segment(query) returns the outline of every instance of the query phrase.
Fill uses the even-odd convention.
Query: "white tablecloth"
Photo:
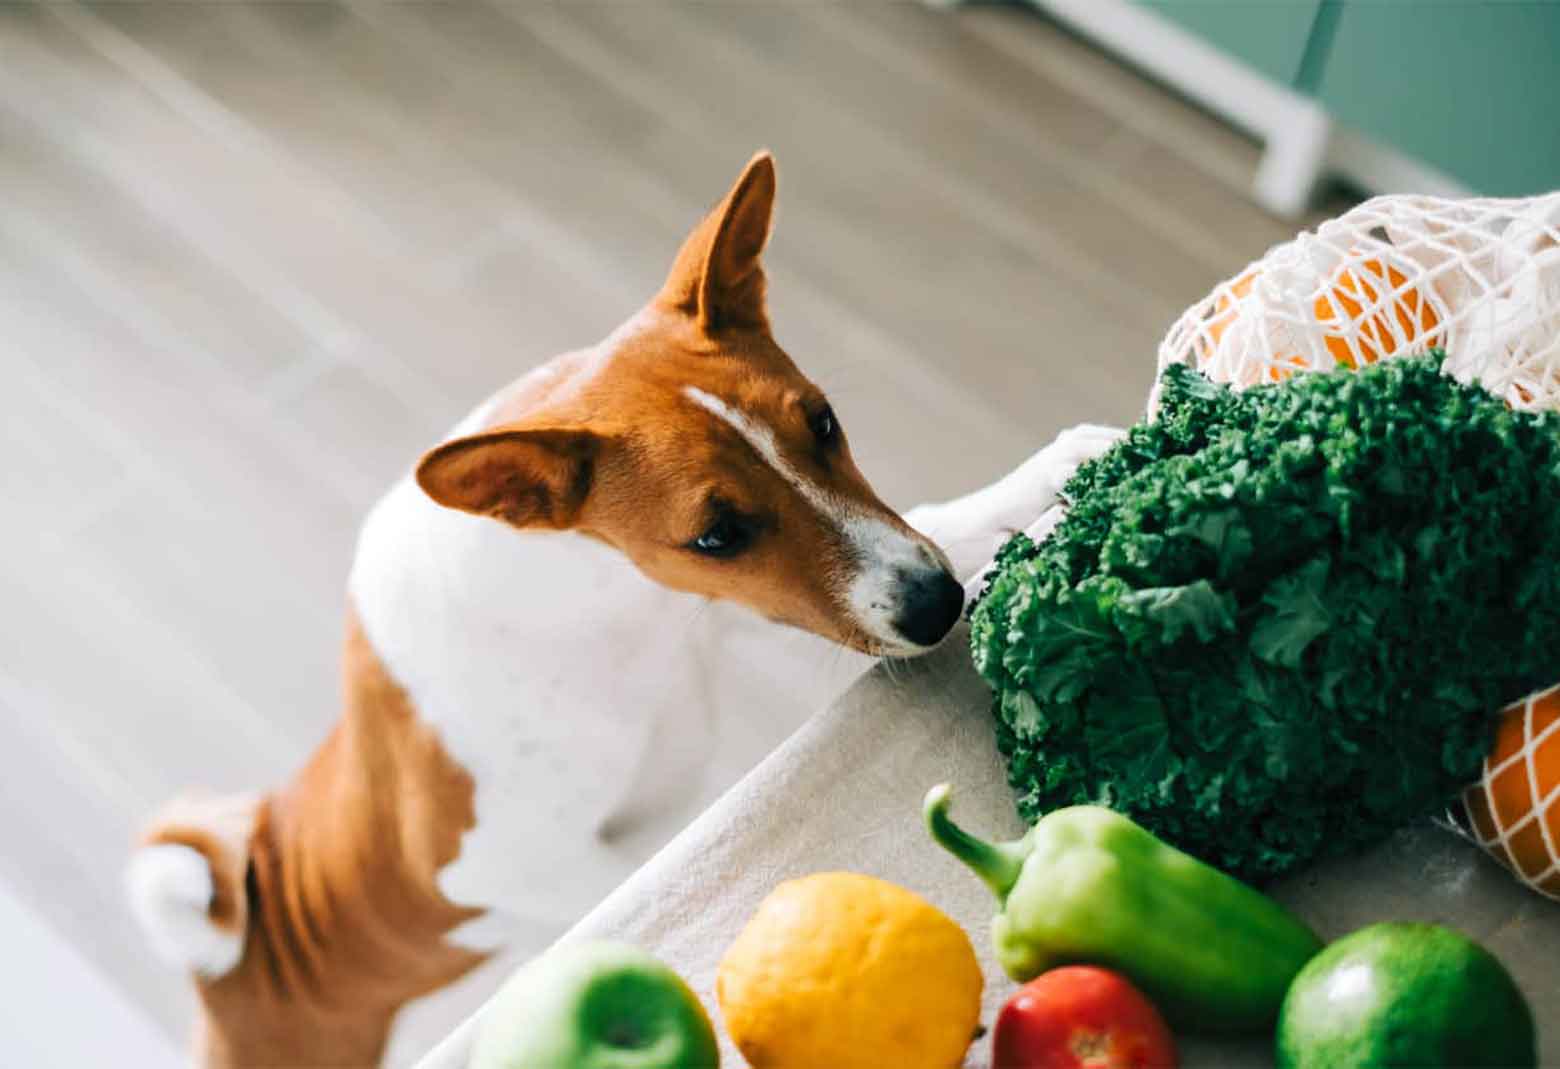
[[[806,725],[586,917],[565,939],[613,938],[634,942],[658,955],[686,978],[715,1017],[727,1066],[743,1065],[721,1027],[713,986],[718,959],[760,901],[781,880],[813,872],[846,869],[874,875],[914,889],[966,927],[980,953],[987,982],[983,1020],[988,1026],[1013,988],[991,957],[988,932],[995,901],[976,877],[927,839],[919,811],[926,789],[944,779],[956,784],[954,817],[982,837],[1011,837],[1021,833],[991,730],[988,690],[970,668],[962,629],[938,653],[912,664],[880,665]],[[1430,920],[1450,924],[1482,942],[1511,969],[1536,1011],[1543,1064],[1560,1066],[1560,907],[1521,888],[1494,864],[1449,832],[1427,825],[1408,830],[1364,856],[1333,861],[1285,881],[1271,890],[1329,938],[1378,920]],[[1268,1042],[1235,1043],[1182,1039],[1187,1067],[1267,1065]],[[464,1069],[479,1012],[425,1058],[417,1069]],[[990,1040],[973,1045],[967,1065],[985,1067]]]

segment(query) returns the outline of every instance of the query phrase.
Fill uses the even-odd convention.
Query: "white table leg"
[[[1307,208],[1325,163],[1331,131],[1331,122],[1321,107],[1309,100],[1296,100],[1289,113],[1272,127],[1254,183],[1253,194],[1258,203],[1275,214],[1287,218],[1297,217]]]

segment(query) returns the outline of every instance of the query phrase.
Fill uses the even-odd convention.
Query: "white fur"
[[[699,387],[684,386],[684,395],[734,429],[764,461],[799,493],[851,546],[859,568],[838,595],[857,626],[891,654],[921,653],[921,647],[906,641],[893,625],[900,612],[906,572],[941,568],[947,562],[934,545],[912,536],[817,485],[792,466],[779,450],[772,428]]]
[[[759,756],[744,741],[756,735],[777,742],[860,670],[865,661],[809,635],[753,645],[746,637],[776,630],[741,608],[673,591],[652,582],[616,550],[574,533],[528,532],[435,505],[408,476],[395,485],[364,522],[350,584],[351,597],[374,649],[454,758],[475,780],[476,827],[464,836],[459,857],[439,874],[439,888],[454,903],[493,911],[477,925],[455,934],[466,945],[492,948],[510,931],[557,934],[616,885]],[[489,416],[483,405],[453,433],[482,430]]]
[[[209,912],[215,891],[213,877],[203,853],[181,844],[153,844],[139,849],[132,855],[126,874],[126,886],[132,912],[146,933],[155,952],[167,962],[209,978],[220,977],[236,965],[243,952],[243,933],[221,929],[212,923]]]
[[[1119,429],[1083,423],[1066,430],[1000,481],[949,503],[921,506],[904,515],[910,525],[943,547],[952,563],[954,574],[966,583],[967,589],[979,585],[980,573],[1002,543],[1014,533],[1033,528],[1058,501],[1063,486],[1081,464],[1102,454],[1125,434]],[[1048,530],[1058,516],[1052,513],[1038,530]]]
[[[647,579],[624,556],[594,540],[571,533],[518,531],[500,523],[439,507],[407,475],[377,504],[363,525],[350,584],[350,595],[372,646],[475,785],[476,826],[463,837],[459,855],[438,877],[440,889],[454,904],[488,908],[489,915],[455,935],[464,944],[491,949],[517,930],[555,934],[597,902],[739,774],[861,670],[867,660],[815,637],[773,627],[739,607],[669,590]],[[856,511],[799,475],[780,454],[771,431],[704,391],[689,386],[687,396],[728,423],[819,512],[840,526],[864,563],[840,597],[865,630],[896,649],[911,650],[892,630],[895,570],[944,560],[934,545]],[[587,375],[605,366],[633,321],[586,360]],[[452,433],[460,436],[485,429],[491,405],[485,403]]]
[[[759,455],[764,462],[787,482],[819,513],[841,528],[854,513],[847,504],[803,476],[781,454],[772,429],[743,411],[729,405],[723,400],[696,386],[688,385],[683,388],[684,395],[734,429]]]
[[[844,523],[844,533],[856,551],[861,566],[846,590],[845,601],[852,616],[860,627],[880,643],[882,651],[888,655],[912,655],[924,652],[925,648],[906,640],[895,628],[894,621],[900,616],[905,577],[917,571],[952,569],[941,552],[928,542],[908,537],[900,530],[875,517],[852,517]]]

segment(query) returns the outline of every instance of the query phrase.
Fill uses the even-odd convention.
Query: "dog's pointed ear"
[[[756,155],[718,206],[700,222],[685,241],[658,298],[658,303],[694,317],[707,334],[727,328],[767,328],[765,277],[760,258],[769,236],[776,186],[773,157],[766,151]]]
[[[446,442],[426,453],[416,468],[416,480],[431,499],[443,506],[500,519],[519,527],[548,527],[561,530],[573,526],[588,495],[603,438],[593,431],[564,427],[499,429]]]

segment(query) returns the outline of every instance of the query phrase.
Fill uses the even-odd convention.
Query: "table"
[[[631,941],[660,956],[689,982],[716,1019],[726,1066],[744,1065],[721,1028],[714,993],[715,967],[728,944],[776,882],[813,872],[846,869],[875,875],[913,889],[958,920],[972,936],[987,980],[982,1019],[988,1026],[1013,988],[991,956],[988,933],[995,900],[970,872],[930,841],[921,826],[921,801],[928,787],[945,779],[956,785],[954,815],[961,824],[984,837],[1016,837],[1021,831],[994,744],[987,688],[970,667],[963,628],[935,653],[916,662],[878,665],[804,726],[571,930],[565,940],[607,938]],[[1429,822],[1402,832],[1364,855],[1333,860],[1282,881],[1269,889],[1329,939],[1378,920],[1425,920],[1451,924],[1484,944],[1509,967],[1536,1011],[1542,1063],[1560,1066],[1560,906],[1523,888],[1473,846]],[[1267,1040],[1216,1041],[1182,1038],[1183,1063],[1190,1068],[1270,1065]],[[480,1011],[419,1062],[419,1069],[464,1069]],[[990,1042],[973,1045],[966,1066],[984,1069]]]

